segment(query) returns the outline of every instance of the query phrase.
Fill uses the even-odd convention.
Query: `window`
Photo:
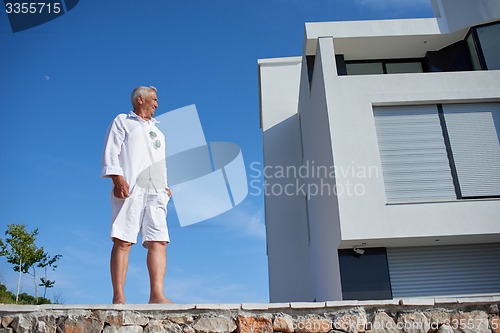
[[[403,73],[411,73],[434,72],[486,70],[500,70],[500,44],[497,37],[500,36],[500,22],[497,22],[471,28],[465,39],[457,41],[438,50],[428,50],[424,58],[398,59],[357,60],[339,61],[339,57],[343,60],[343,55],[336,55],[337,63],[337,75],[344,75],[394,74]]]
[[[387,74],[408,73],[422,73],[423,71],[421,62],[403,62],[399,63],[386,63],[386,70]]]
[[[471,28],[466,38],[471,59],[473,64],[474,70],[500,70],[500,46],[498,42],[498,36],[500,33],[500,23],[497,22]]]
[[[422,62],[419,60],[407,59],[409,60],[401,59],[395,60],[366,61],[356,61],[346,62],[345,65],[347,75],[358,75],[381,74],[415,73],[422,73],[423,71]],[[340,72],[338,75],[342,75]]]
[[[360,63],[346,63],[347,75],[357,75],[378,74],[384,74],[384,71],[383,66],[381,62],[362,62]]]
[[[385,248],[362,248],[362,254],[355,253],[353,249],[346,249],[338,250],[343,300],[361,300],[392,299],[391,287],[386,250]]]
[[[476,28],[477,34],[486,65],[486,69],[491,70],[500,70],[500,45],[499,41],[500,31],[500,23],[489,25]]]
[[[500,197],[500,103],[482,103],[478,104],[461,104],[373,107],[387,200],[389,203],[452,200],[468,198]]]
[[[474,70],[471,60],[471,58],[467,41],[461,40],[445,47],[437,51],[428,51],[425,58],[426,68],[426,72],[437,72],[460,71],[470,71]]]

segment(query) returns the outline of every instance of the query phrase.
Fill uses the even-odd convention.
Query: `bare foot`
[[[113,298],[113,304],[126,304],[125,301],[125,299],[124,298],[120,298],[116,297],[118,298]]]
[[[164,296],[163,297],[157,298],[150,298],[149,303],[150,304],[171,304],[175,303],[171,301]]]

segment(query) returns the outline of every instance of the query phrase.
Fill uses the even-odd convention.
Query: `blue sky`
[[[103,304],[111,302],[111,285],[109,275],[110,180],[99,178],[104,135],[109,124],[116,114],[130,111],[130,91],[138,85],[155,85],[158,89],[159,105],[158,114],[191,104],[196,104],[207,141],[232,141],[241,147],[248,177],[256,175],[249,165],[262,165],[262,142],[259,122],[257,59],[301,55],[305,22],[432,17],[430,0],[304,0],[206,1],[124,0],[80,1],[73,10],[50,22],[18,33],[11,32],[5,11],[0,12],[0,109],[3,115],[0,125],[0,182],[3,194],[0,203],[0,238],[9,223],[25,223],[30,231],[39,227],[38,243],[51,254],[62,254],[58,269],[49,276],[57,281],[48,298],[58,294],[66,304]],[[168,260],[165,286],[167,297],[178,303],[222,303],[269,302],[263,196],[250,191],[250,195],[237,207],[212,219],[188,227],[180,227],[173,204],[169,203],[168,222],[171,240],[167,250]],[[126,289],[128,303],[145,303],[148,299],[149,286],[145,259],[146,251],[140,246],[134,246],[131,253]],[[0,281],[15,291],[16,275],[4,258],[0,258]],[[32,292],[32,281],[25,275],[22,290]]]

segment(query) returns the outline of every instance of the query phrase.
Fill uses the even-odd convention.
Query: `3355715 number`
[[[39,2],[28,2],[30,3],[22,2],[6,2],[5,5],[7,14],[40,14],[44,13],[51,14],[57,14],[61,13],[62,9],[61,7],[61,3]]]

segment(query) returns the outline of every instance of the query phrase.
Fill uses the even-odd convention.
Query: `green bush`
[[[53,303],[48,299],[43,297],[39,297],[37,304],[35,297],[32,296],[26,293],[19,294],[18,304],[25,305],[48,304]],[[16,304],[16,295],[11,292],[7,290],[6,286],[0,283],[0,304]]]
[[[0,303],[7,304],[14,304],[15,302],[15,295],[9,291],[7,289],[5,285],[1,284],[0,285]]]

